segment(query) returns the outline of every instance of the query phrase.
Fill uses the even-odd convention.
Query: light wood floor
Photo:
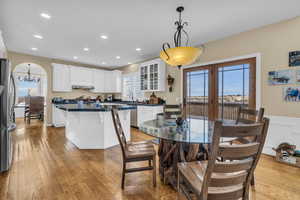
[[[0,199],[12,199],[16,200],[31,199],[64,199],[91,200],[95,199],[112,200],[124,200],[153,199],[170,200],[176,199],[177,195],[169,186],[162,185],[159,179],[157,188],[153,188],[151,182],[151,172],[139,172],[126,175],[126,184],[124,192],[120,189],[121,173],[121,159],[120,148],[116,147],[106,150],[78,150],[74,145],[67,141],[64,135],[64,128],[59,128],[47,127],[41,123],[33,121],[31,125],[25,125],[22,120],[18,120],[18,127],[14,134],[14,158],[12,167],[9,172],[0,175]],[[256,171],[256,186],[255,191],[252,191],[251,199],[260,200],[296,200],[300,199],[300,169],[293,167],[277,163],[271,157],[263,156]],[[134,129],[132,131],[132,140],[138,141],[152,138]]]

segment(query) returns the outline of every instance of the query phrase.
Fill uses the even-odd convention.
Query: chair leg
[[[254,175],[253,173],[251,180],[251,186],[255,186],[255,180]]]
[[[181,179],[180,178],[180,172],[178,168],[177,171],[177,187],[178,197],[179,199],[179,195],[181,191],[180,188]]]
[[[124,160],[123,162],[123,166],[122,175],[122,179],[121,188],[124,189],[125,177],[126,166],[126,162]]]
[[[181,184],[183,183],[182,177],[180,176],[182,176],[180,171],[178,168],[177,183],[177,195],[178,193],[177,198],[179,200],[184,200],[182,199],[192,200],[192,198],[190,197],[188,192],[183,188],[181,188]],[[196,195],[196,199],[198,200],[199,199],[204,199],[202,198],[201,198]]]
[[[154,155],[153,158],[153,164],[152,162],[153,168],[153,186],[156,187],[156,155]]]

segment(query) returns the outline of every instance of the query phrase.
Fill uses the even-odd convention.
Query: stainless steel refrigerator
[[[1,129],[0,136],[0,172],[3,172],[9,170],[12,160],[13,153],[12,140],[12,130],[14,130],[16,126],[14,113],[15,99],[16,95],[14,78],[12,74],[10,65],[8,60],[4,59],[0,59],[0,131]]]

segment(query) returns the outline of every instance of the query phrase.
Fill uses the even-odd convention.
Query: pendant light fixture
[[[36,82],[36,83],[40,82],[40,78],[38,77],[33,77],[31,73],[31,68],[30,70],[31,65],[29,63],[28,66],[28,70],[26,74],[27,75],[18,76],[18,80],[21,81],[32,82]]]
[[[187,33],[184,29],[184,26],[187,26],[188,24],[187,22],[183,22],[181,18],[181,14],[184,10],[184,7],[180,6],[175,10],[180,13],[179,14],[179,20],[175,22],[177,29],[174,35],[174,39],[175,47],[173,48],[172,49],[169,43],[164,43],[162,47],[163,50],[160,53],[160,58],[165,62],[170,65],[173,66],[178,66],[178,69],[179,68],[184,65],[189,65],[196,61],[197,58],[199,57],[203,50],[202,48],[197,48],[189,46],[188,45],[189,41],[189,37]],[[182,46],[182,37],[183,33],[186,38],[185,46]]]

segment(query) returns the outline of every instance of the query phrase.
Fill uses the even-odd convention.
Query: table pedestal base
[[[175,189],[177,189],[177,176],[178,172],[177,163],[180,162],[189,162],[199,160],[207,159],[207,154],[205,148],[200,144],[192,144],[175,142],[161,139],[160,140],[158,152],[159,158],[159,172],[161,179],[162,180],[164,184],[170,184]]]

